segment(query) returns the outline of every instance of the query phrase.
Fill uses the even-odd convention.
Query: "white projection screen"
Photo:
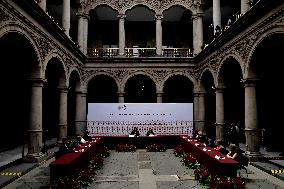
[[[87,124],[87,128],[89,132],[92,136],[120,136],[129,135],[135,126],[139,129],[141,136],[145,135],[150,128],[154,130],[155,134],[160,135],[187,135],[192,136],[193,118],[193,103],[88,103]]]

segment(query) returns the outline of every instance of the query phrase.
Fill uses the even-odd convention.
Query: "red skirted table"
[[[50,164],[50,176],[51,180],[64,176],[66,176],[78,173],[81,169],[87,166],[94,155],[96,151],[101,145],[102,140],[101,138],[97,138],[97,139],[92,140],[85,142],[87,143],[82,144],[74,149],[74,152],[65,154],[60,157],[51,163]]]
[[[230,176],[236,176],[238,167],[239,167],[239,163],[236,161],[232,159],[225,157],[227,156],[213,149],[214,148],[203,146],[205,145],[193,139],[189,139],[189,138],[185,136],[181,136],[181,144],[186,152],[192,154],[197,160],[201,165],[203,165],[208,168],[211,173],[214,174]],[[219,157],[224,157],[220,159],[216,158]]]
[[[161,144],[165,145],[168,148],[174,148],[178,143],[179,145],[180,136],[178,135],[155,135],[153,136],[141,136],[137,137],[121,136],[103,136],[102,138],[103,144],[109,148],[110,149],[115,149],[116,145],[120,143],[124,143],[131,144],[135,145],[138,149],[145,149],[146,146],[152,143]]]

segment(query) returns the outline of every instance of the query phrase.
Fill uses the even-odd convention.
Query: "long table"
[[[196,158],[198,162],[208,168],[211,173],[221,175],[232,176],[236,176],[238,167],[239,167],[239,163],[236,161],[232,159],[228,158],[223,154],[217,151],[210,147],[206,147],[201,143],[194,139],[191,139],[185,136],[181,136],[180,140],[181,144],[186,152],[188,153],[192,153],[195,158]],[[219,159],[215,158],[218,156],[218,157],[222,157],[225,159]]]
[[[101,138],[97,138],[92,140],[86,142],[86,143],[82,144],[74,149],[74,152],[68,153],[63,155],[54,161],[50,163],[49,168],[50,166],[50,178],[51,180],[64,176],[66,176],[78,173],[81,169],[87,166],[94,155],[96,151],[102,144],[102,140]]]
[[[148,136],[130,137],[127,135],[125,136],[103,136],[102,139],[102,143],[108,147],[110,149],[115,149],[115,146],[120,143],[124,143],[131,144],[135,145],[138,149],[145,149],[145,148],[148,144],[155,143],[163,144],[168,148],[174,148],[178,143],[179,145],[180,136],[178,135],[162,135]]]
[[[110,149],[114,149],[117,144],[122,143],[134,144],[139,148],[145,148],[147,144],[154,143],[158,143],[166,145],[167,148],[174,148],[177,144],[181,144],[184,148],[186,152],[193,154],[201,164],[206,166],[212,174],[219,174],[223,175],[230,176],[236,175],[239,163],[231,159],[226,158],[222,160],[215,159],[215,156],[225,156],[217,151],[214,151],[211,147],[206,147],[207,151],[204,151],[202,147],[195,146],[200,143],[192,139],[189,139],[185,136],[174,136],[166,135],[164,136],[139,137],[119,136],[108,136],[100,137],[83,144],[76,148],[74,152],[66,154],[57,159],[50,164],[50,176],[51,180],[58,177],[70,175],[77,173],[83,168],[88,165],[90,161],[98,149],[102,146],[106,146]]]

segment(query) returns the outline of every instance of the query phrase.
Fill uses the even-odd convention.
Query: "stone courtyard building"
[[[87,102],[129,102],[148,103],[189,102],[194,104],[194,130],[205,130],[212,138],[224,139],[227,123],[239,123],[241,130],[241,142],[246,143],[246,154],[253,160],[261,156],[260,145],[265,145],[267,149],[279,151],[284,149],[282,120],[283,96],[281,92],[282,71],[280,67],[283,62],[284,42],[284,3],[279,0],[268,1],[264,0],[238,0],[234,1],[216,0],[8,0],[1,0],[0,5],[0,37],[2,98],[1,111],[2,120],[0,149],[4,149],[27,141],[28,147],[27,160],[40,160],[43,155],[40,150],[46,137],[57,137],[58,141],[67,136],[78,134],[86,129]],[[216,25],[221,27],[221,33],[215,32]],[[146,88],[141,95],[141,85]]]

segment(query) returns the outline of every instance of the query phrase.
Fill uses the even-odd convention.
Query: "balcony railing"
[[[155,57],[156,55],[156,48],[125,48],[125,57]],[[119,55],[119,48],[88,48],[88,56],[93,57],[115,57]],[[163,48],[162,51],[162,57],[193,57],[193,51],[189,48]]]
[[[120,48],[88,48],[88,56],[93,57],[114,57],[118,55],[119,49]]]

